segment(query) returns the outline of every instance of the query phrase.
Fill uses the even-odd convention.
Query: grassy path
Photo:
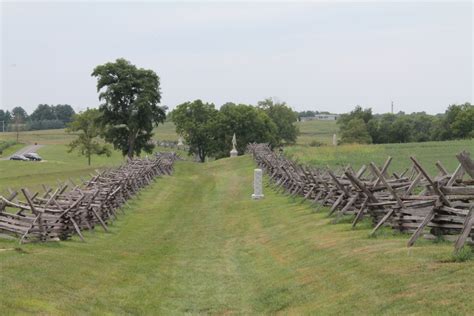
[[[323,314],[393,314],[410,313],[469,314],[474,308],[472,299],[474,263],[444,263],[452,248],[450,244],[423,242],[409,250],[405,247],[406,237],[387,235],[367,239],[368,225],[352,232],[347,224],[331,225],[325,214],[314,214],[307,204],[296,203],[267,189],[265,200],[250,201],[253,164],[249,157],[226,159],[203,165],[186,162],[179,163],[174,176],[160,179],[131,202],[127,214],[115,222],[110,233],[95,232],[86,234],[87,244],[75,240],[54,244],[22,246],[19,250],[1,250],[17,247],[15,243],[0,240],[0,308],[2,313],[95,314],[255,314],[280,312],[294,314],[318,313]]]

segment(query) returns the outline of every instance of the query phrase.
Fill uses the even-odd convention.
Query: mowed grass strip
[[[2,313],[89,314],[255,314],[280,312],[291,314],[315,313],[320,314],[398,314],[402,313],[469,314],[474,307],[472,302],[474,264],[470,262],[458,263],[445,262],[452,252],[452,244],[422,241],[410,250],[405,247],[407,237],[387,233],[368,239],[369,225],[364,222],[358,230],[351,230],[349,224],[330,224],[326,213],[313,213],[309,206],[266,188],[264,200],[254,201],[250,200],[254,164],[248,156],[202,164],[178,162],[174,176],[161,178],[131,201],[122,216],[111,227],[111,233],[95,232],[86,233],[86,244],[77,240],[48,244],[30,244],[19,247],[15,242],[0,241],[0,256],[0,309]]]

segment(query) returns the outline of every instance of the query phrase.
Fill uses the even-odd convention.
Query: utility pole
[[[391,112],[393,115],[394,111],[394,104],[392,100],[391,105]]]

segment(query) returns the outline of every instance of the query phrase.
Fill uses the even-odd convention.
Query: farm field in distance
[[[75,182],[80,182],[81,177],[87,178],[97,169],[107,167],[116,166],[124,162],[124,160],[120,152],[113,150],[111,157],[99,156],[93,156],[91,166],[87,166],[87,161],[85,157],[79,156],[77,152],[67,153],[68,148],[67,144],[75,138],[75,135],[67,133],[62,129],[48,130],[25,132],[20,133],[19,144],[9,147],[0,157],[7,157],[28,144],[32,144],[37,143],[45,146],[39,149],[38,153],[42,156],[45,161],[41,162],[0,161],[0,194],[4,193],[8,188],[20,189],[23,185],[33,190],[42,190],[41,185],[45,184],[50,186],[55,185],[60,181],[64,181],[71,179]],[[16,133],[0,133],[0,141],[16,139]],[[155,151],[172,151],[170,148],[157,147]],[[179,151],[182,156],[185,157],[184,151]]]

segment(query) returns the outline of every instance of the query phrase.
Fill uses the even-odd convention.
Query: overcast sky
[[[112,2],[96,3],[88,2],[64,3],[56,2],[1,2],[1,109],[23,106],[29,113],[39,104],[70,104],[77,110],[98,106],[95,78],[90,76],[94,66],[123,57],[140,67],[153,69],[161,77],[162,103],[172,108],[180,103],[199,98],[219,106],[228,101],[251,104],[270,96],[286,102],[297,110],[323,110],[340,113],[348,111],[358,104],[380,113],[389,111],[393,99],[396,111],[425,111],[431,113],[443,112],[450,103],[473,102],[473,6],[471,2],[377,2],[355,3],[351,2],[259,3],[214,3]]]

